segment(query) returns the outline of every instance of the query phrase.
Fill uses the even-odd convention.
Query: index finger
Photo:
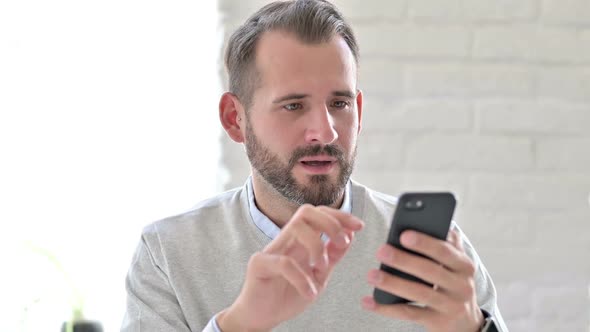
[[[449,269],[461,273],[471,275],[474,273],[474,268],[473,264],[467,255],[462,251],[458,249],[450,243],[446,241],[437,239],[419,232],[409,230],[402,233],[400,239],[403,246],[416,252],[424,255],[440,263]]]
[[[320,238],[320,234],[325,233],[334,242],[343,248],[349,245],[350,239],[346,234],[346,230],[353,231],[362,228],[362,222],[357,218],[326,207],[317,207],[310,205],[302,205],[295,213],[276,239],[271,242],[266,248],[269,252],[281,252],[292,245],[293,241],[296,241],[307,248],[310,255],[314,261],[319,261],[323,253],[323,245]]]
[[[318,209],[323,212],[326,213],[339,220],[343,226],[353,231],[358,231],[364,227],[364,222],[360,219],[353,215],[349,213],[336,209],[325,206],[319,206]]]

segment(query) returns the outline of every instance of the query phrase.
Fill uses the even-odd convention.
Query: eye
[[[289,111],[294,111],[298,110],[302,108],[302,104],[298,103],[292,103],[290,104],[286,104],[283,108]]]
[[[350,104],[349,102],[340,100],[341,101],[334,101],[331,106],[339,109],[345,108],[350,106]]]

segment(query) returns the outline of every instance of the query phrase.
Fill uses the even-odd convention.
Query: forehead
[[[352,53],[344,39],[338,35],[333,36],[328,42],[310,44],[302,42],[291,33],[280,31],[272,31],[263,33],[258,42],[256,52],[256,68],[260,76],[262,87],[272,87],[274,91],[278,89],[297,90],[305,89],[311,91],[297,91],[310,93],[322,87],[329,89],[345,89],[356,90],[356,62]]]

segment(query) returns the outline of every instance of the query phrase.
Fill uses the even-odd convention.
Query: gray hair
[[[350,26],[333,4],[323,0],[293,0],[291,1],[279,1],[268,4],[255,13],[233,33],[229,40],[225,55],[225,63],[229,78],[229,91],[237,96],[247,109],[251,106],[254,92],[260,80],[255,67],[255,52],[257,41],[264,32],[279,30],[294,34],[299,40],[305,43],[312,44],[327,42],[335,35],[342,36],[350,49],[358,66],[359,51],[356,39]]]

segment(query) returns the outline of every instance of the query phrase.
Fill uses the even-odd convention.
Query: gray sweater
[[[219,312],[231,305],[240,292],[249,256],[262,249],[271,241],[254,224],[249,212],[247,191],[245,186],[227,192],[203,202],[191,211],[153,223],[145,228],[128,273],[126,284],[128,294],[127,309],[121,331],[214,331],[209,321]],[[386,239],[396,202],[396,198],[379,193],[353,182],[351,187],[352,213],[363,220],[367,226],[356,234],[351,249],[335,269],[327,288],[317,301],[299,316],[278,326],[274,331],[404,331],[411,332],[426,331],[423,327],[408,322],[388,319],[362,309],[360,301],[363,296],[372,294],[373,289],[366,281],[366,274],[370,269],[378,267],[379,263],[375,257],[376,250]],[[496,292],[489,275],[469,241],[454,223],[453,228],[459,230],[468,254],[477,265],[476,285],[478,304],[495,317],[501,331],[508,332],[496,304]]]

